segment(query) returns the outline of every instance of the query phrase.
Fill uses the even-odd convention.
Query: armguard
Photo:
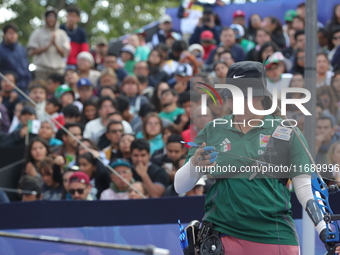
[[[308,199],[306,206],[306,210],[309,216],[313,222],[316,227],[322,220],[323,222],[323,214],[322,212],[316,203],[315,200],[311,199],[309,201]]]

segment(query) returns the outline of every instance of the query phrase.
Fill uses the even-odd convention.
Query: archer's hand
[[[216,151],[214,146],[206,146],[206,144],[207,143],[203,142],[200,148],[197,149],[194,155],[191,160],[192,164],[196,167],[197,166],[212,166],[216,164],[216,161],[218,156],[218,152]]]

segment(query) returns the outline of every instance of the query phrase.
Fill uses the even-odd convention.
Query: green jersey
[[[290,193],[283,183],[275,178],[249,178],[252,173],[239,172],[232,178],[218,178],[218,167],[229,166],[239,170],[243,167],[253,165],[253,161],[221,153],[216,161],[215,172],[211,174],[217,179],[216,183],[211,187],[206,196],[204,220],[212,222],[216,231],[241,239],[261,243],[289,245],[298,245],[298,239],[291,213]],[[245,134],[230,124],[234,116],[230,115],[223,118],[229,124],[220,124],[208,123],[195,139],[195,143],[200,144],[206,142],[207,146],[214,146],[218,150],[257,160],[265,151],[271,136],[287,138],[283,134],[275,133],[282,120],[280,117],[270,115],[265,117],[261,127],[255,127]],[[288,175],[292,177],[305,173],[303,166],[311,163],[297,136],[292,132],[289,138],[290,143],[287,162],[298,167],[290,169]],[[187,160],[195,153],[196,148],[191,148]],[[307,144],[302,134],[298,130],[305,144]],[[300,171],[293,172],[296,168]]]

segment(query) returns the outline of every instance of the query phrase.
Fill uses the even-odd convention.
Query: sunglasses
[[[335,35],[333,38],[333,40],[339,40],[340,38],[340,36],[336,37]]]
[[[123,133],[125,131],[121,129],[118,130],[110,130],[109,132],[113,134],[119,133]]]
[[[82,194],[83,194],[85,189],[79,189],[81,188],[77,189],[70,189],[69,192],[71,195],[74,195],[76,192],[81,195]]]

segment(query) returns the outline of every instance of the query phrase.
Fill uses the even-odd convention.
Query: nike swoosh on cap
[[[238,76],[234,75],[233,78],[233,79],[237,79],[245,76],[245,75]]]

